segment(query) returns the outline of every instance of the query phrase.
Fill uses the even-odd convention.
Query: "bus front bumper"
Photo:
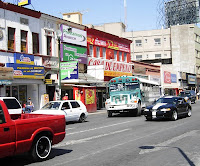
[[[121,112],[128,110],[137,109],[138,108],[138,104],[136,103],[130,103],[132,104],[120,105],[107,105],[106,108],[107,110],[112,111],[120,111],[118,112],[123,111]]]

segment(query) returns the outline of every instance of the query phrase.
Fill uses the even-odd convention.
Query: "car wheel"
[[[151,116],[147,116],[146,119],[147,121],[151,121],[152,119],[152,117]]]
[[[176,121],[178,119],[178,115],[176,110],[174,110],[172,114],[171,120],[174,121]]]
[[[188,108],[187,106],[187,117],[191,117],[192,113],[192,112],[191,108]]]
[[[79,121],[80,123],[85,122],[85,118],[86,120],[85,115],[86,114],[81,114],[80,119],[79,117]]]
[[[49,155],[51,151],[51,147],[52,148],[50,139],[46,136],[41,136],[37,138],[36,141],[35,140],[33,146],[31,150],[31,155],[34,161],[39,161],[47,158]]]
[[[108,115],[108,117],[112,117],[112,111],[107,111]]]

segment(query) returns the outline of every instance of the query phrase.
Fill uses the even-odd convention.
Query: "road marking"
[[[87,130],[80,131],[71,133],[67,133],[66,136],[71,135],[78,134],[91,131],[97,130],[101,129],[115,126],[124,124],[137,121],[141,120],[139,119],[135,119],[137,120],[128,121],[114,124],[100,127],[96,128],[92,128]]]
[[[153,148],[151,149],[143,149],[138,153],[140,154],[144,154],[157,151],[167,148],[168,148],[170,147],[166,147],[170,144],[176,142],[186,137],[191,136],[192,136],[198,132],[198,130],[195,130],[188,132],[173,138],[164,142],[160,143],[156,145],[152,145],[148,146]]]
[[[70,145],[78,144],[83,143],[89,141],[93,139],[97,139],[103,137],[116,134],[131,130],[132,129],[125,129],[123,130],[115,131],[113,132],[104,134],[98,135],[91,137],[86,138],[77,140],[73,140],[58,144],[52,147],[60,147]]]

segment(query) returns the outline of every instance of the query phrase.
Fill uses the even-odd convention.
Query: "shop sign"
[[[44,67],[51,68],[53,68],[58,69],[59,67],[58,58],[54,57],[42,57],[42,62]]]
[[[195,86],[196,82],[196,76],[190,75],[188,75],[188,84],[194,84]]]
[[[8,80],[0,80],[0,85],[11,85],[12,83],[12,81]]]
[[[20,78],[35,79],[44,79],[44,66],[27,65],[21,64],[11,63],[7,63],[6,66],[9,67],[13,67],[14,70],[13,75],[14,78]]]
[[[45,79],[45,84],[47,84],[51,85],[52,83],[52,79]]]
[[[171,82],[171,73],[166,71],[164,71],[164,83],[166,83],[170,84]]]
[[[18,0],[18,6],[23,6],[31,4],[31,0]]]
[[[111,60],[100,59],[94,58],[90,58],[89,57],[88,66],[92,66],[103,65],[104,67],[104,76],[112,76],[112,77],[125,75],[130,76],[132,76],[132,64],[127,63],[123,62],[119,62]]]
[[[175,74],[171,74],[171,83],[177,83],[177,75]]]
[[[61,80],[76,79],[78,79],[78,61],[72,61],[68,62],[61,62],[60,65],[61,76]]]
[[[91,35],[88,35],[87,38],[87,43],[93,45],[100,46],[112,49],[121,51],[130,53],[130,46],[127,44],[123,44],[112,40],[108,40],[103,38],[96,37]]]
[[[14,63],[21,64],[34,65],[34,55],[30,55],[21,53],[14,53]]]
[[[62,24],[61,27],[62,35],[61,39],[64,43],[65,42],[78,45],[83,46],[85,46],[86,48],[87,44],[87,36],[86,31],[81,30],[67,26]]]
[[[79,47],[66,44],[63,44],[61,47],[61,61],[72,61],[77,60],[80,62],[78,63],[87,64],[87,49],[84,47]]]
[[[95,104],[95,90],[93,89],[86,89],[85,92],[86,105],[91,104]]]

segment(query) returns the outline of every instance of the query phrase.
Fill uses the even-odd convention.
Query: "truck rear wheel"
[[[51,143],[50,139],[46,136],[41,136],[37,138],[36,141],[35,140],[33,146],[31,150],[31,155],[34,161],[39,161],[47,158],[49,155],[51,151]]]

